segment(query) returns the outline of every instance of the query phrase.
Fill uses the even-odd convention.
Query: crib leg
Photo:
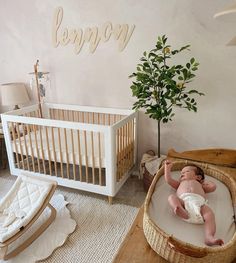
[[[113,197],[112,196],[108,196],[108,201],[110,205],[112,205],[113,199]]]

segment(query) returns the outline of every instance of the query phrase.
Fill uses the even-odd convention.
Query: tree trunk
[[[159,159],[160,157],[160,122],[162,121],[158,120],[158,132],[157,137],[158,135],[157,148],[157,155]]]

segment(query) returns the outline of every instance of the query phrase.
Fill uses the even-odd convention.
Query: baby
[[[212,182],[204,182],[204,173],[202,169],[192,164],[184,167],[181,171],[181,175],[179,180],[174,180],[171,176],[171,169],[172,165],[171,161],[167,160],[165,162],[165,178],[166,182],[176,190],[176,194],[170,195],[168,199],[169,203],[173,210],[175,214],[183,219],[188,222],[198,224],[204,224],[205,234],[205,244],[210,246],[215,245],[223,245],[224,243],[222,239],[218,239],[214,237],[216,231],[216,227],[214,214],[210,207],[206,206],[206,194],[215,191],[216,185]]]

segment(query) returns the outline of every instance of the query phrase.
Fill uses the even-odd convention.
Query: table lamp
[[[23,84],[25,83],[6,83],[1,85],[1,91],[2,105],[15,105],[14,110],[19,109],[18,103],[19,104],[24,104],[30,101],[26,88],[27,87]]]

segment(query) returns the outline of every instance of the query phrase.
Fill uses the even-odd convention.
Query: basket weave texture
[[[157,226],[150,217],[148,212],[149,210],[149,206],[153,192],[154,192],[156,184],[160,177],[164,175],[164,167],[162,167],[157,173],[150,187],[145,201],[144,208],[143,228],[146,238],[152,249],[165,259],[170,262],[177,263],[214,263],[231,263],[236,257],[236,232],[228,243],[222,246],[214,247],[199,247],[182,241],[177,239],[173,236],[169,235]],[[187,164],[196,164],[203,169],[205,174],[211,176],[224,183],[228,188],[231,194],[232,201],[234,206],[236,205],[236,182],[225,172],[218,169],[211,165],[205,163],[201,163],[192,161],[175,161],[172,167],[172,171],[176,171],[180,170]]]

